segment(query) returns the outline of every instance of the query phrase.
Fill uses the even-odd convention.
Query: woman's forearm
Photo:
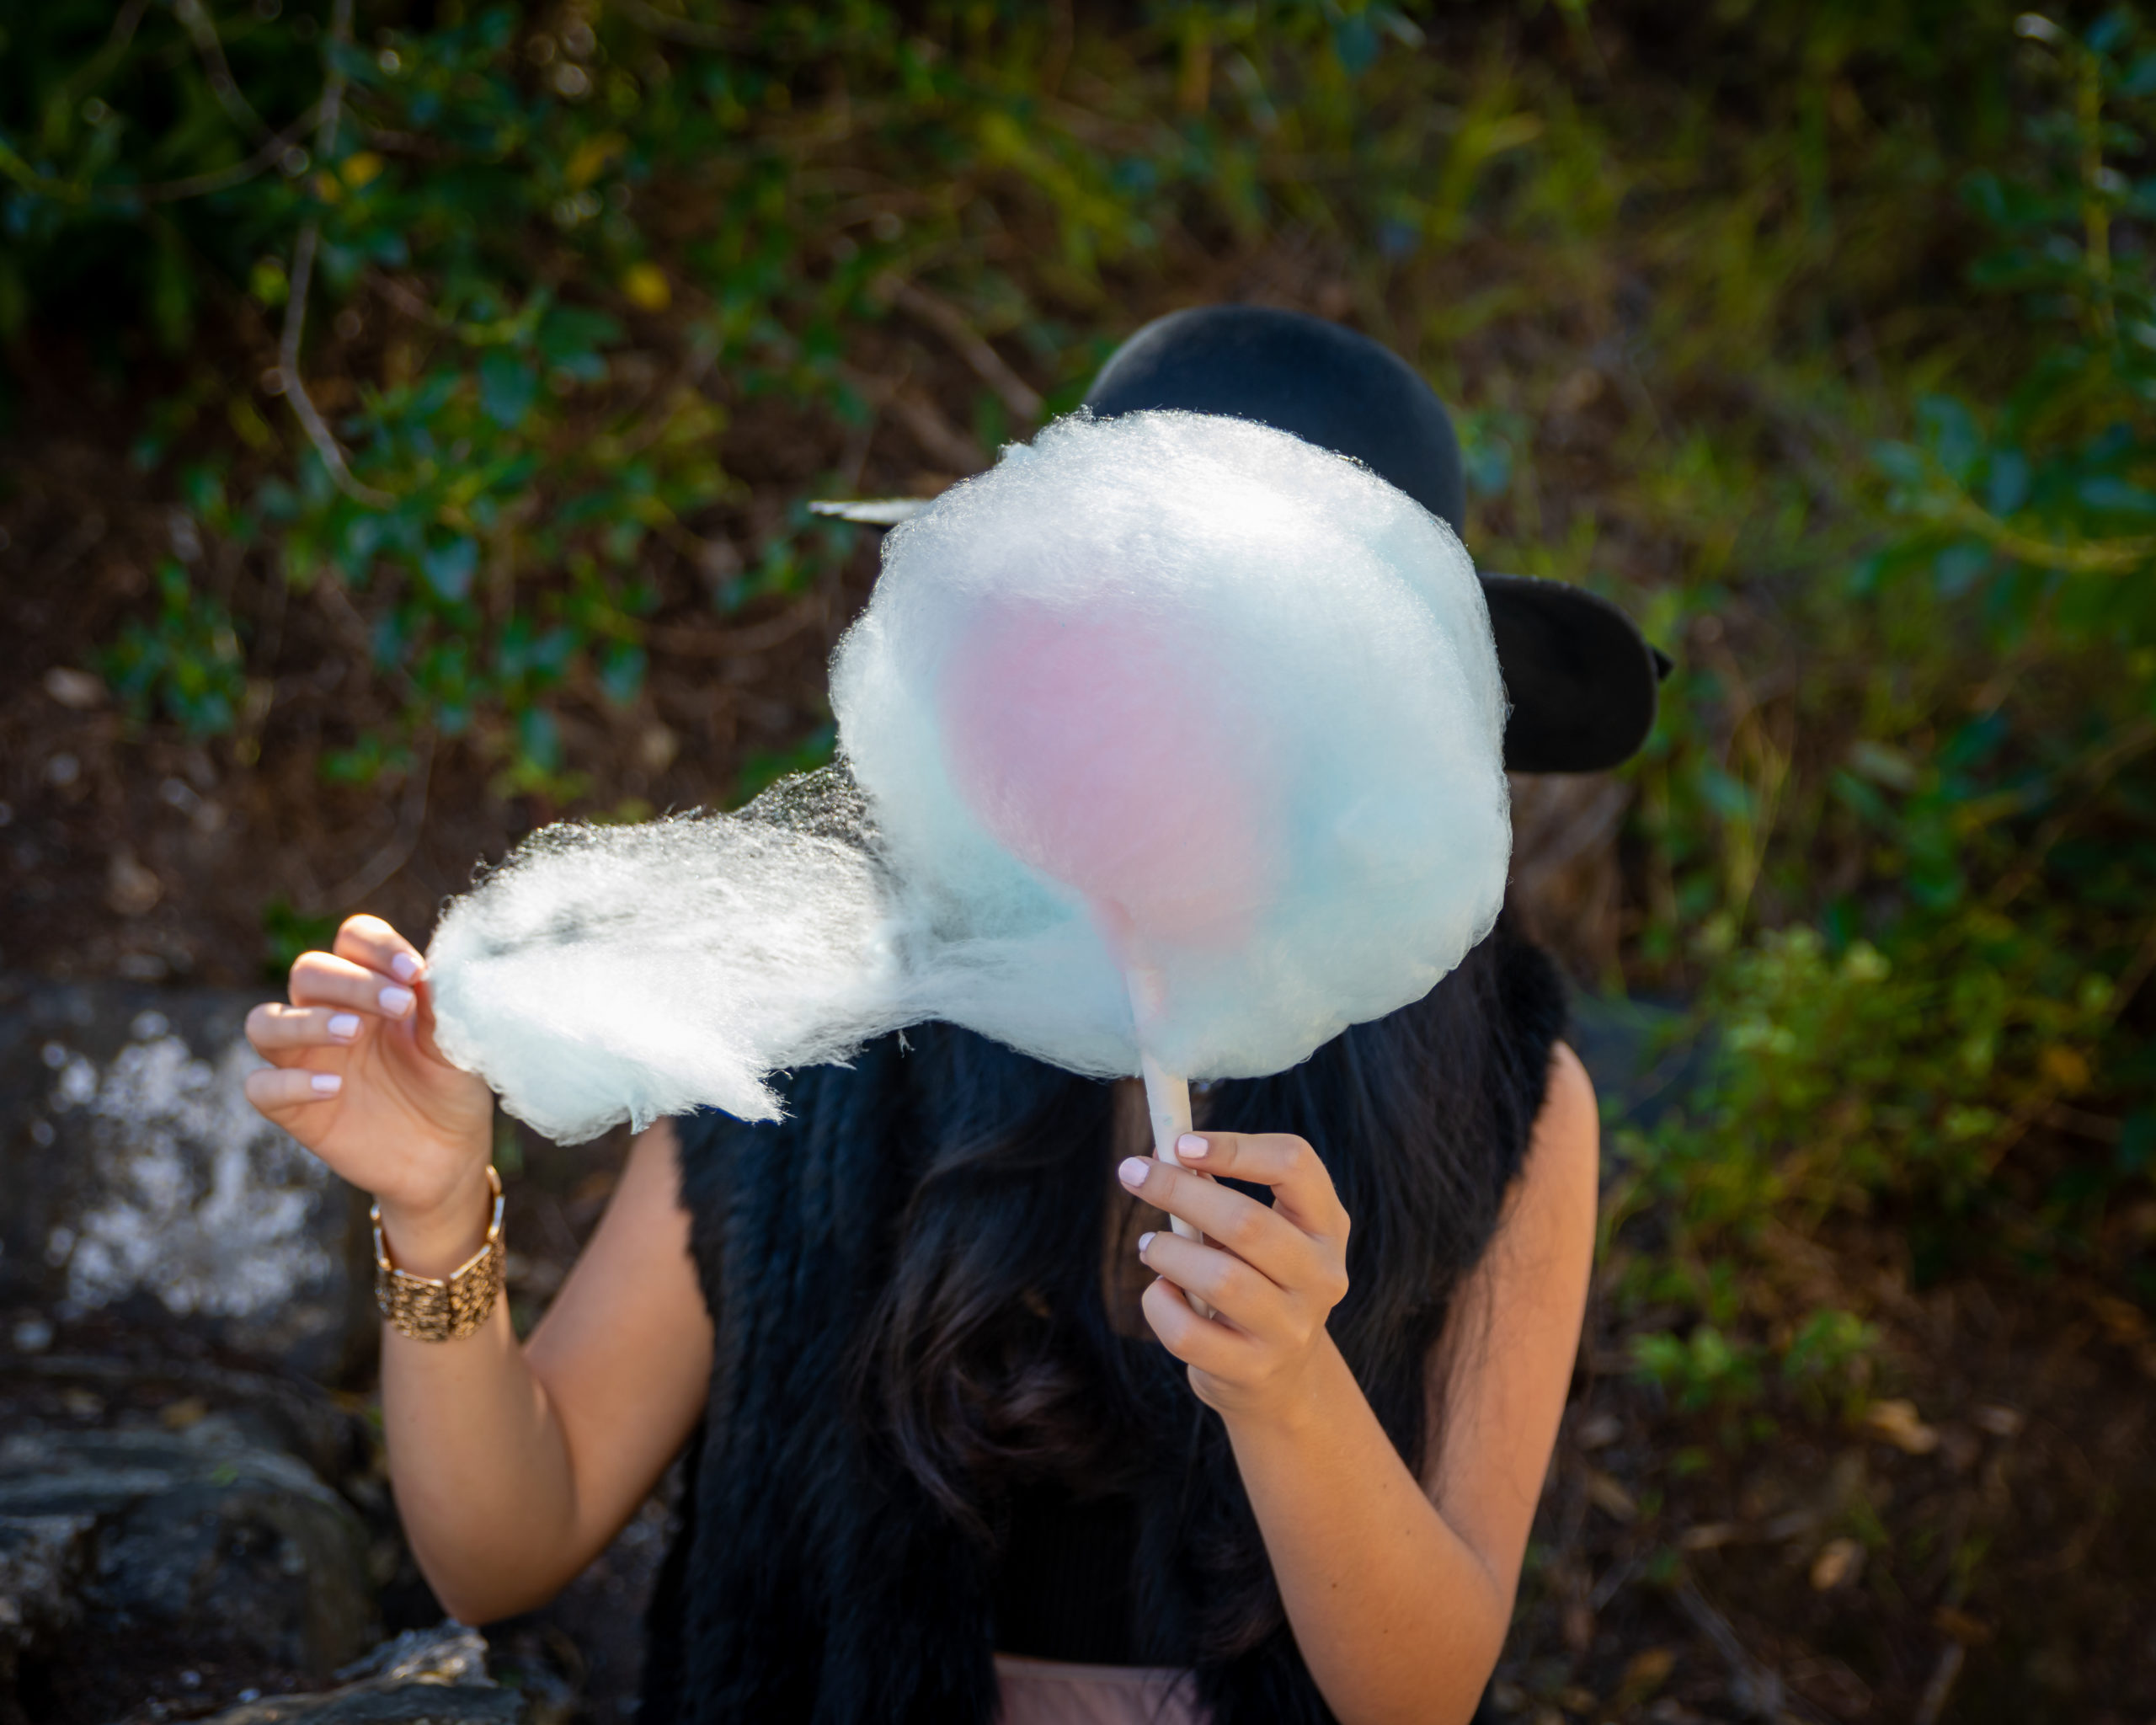
[[[1444,1725],[1471,1717],[1502,1648],[1511,1608],[1510,1591],[1444,1519],[1394,1448],[1337,1348],[1327,1343],[1310,1393],[1291,1409],[1263,1418],[1229,1416],[1228,1432],[1300,1653],[1321,1691],[1342,1725]]]
[[[561,1426],[512,1329],[505,1299],[500,1299],[483,1327],[469,1337],[446,1342],[419,1342],[385,1324],[381,1369],[384,1429],[393,1490],[407,1539],[444,1610],[462,1622],[482,1623],[536,1606],[552,1596],[581,1563],[574,1477]],[[475,1209],[470,1223],[438,1218],[384,1222],[393,1261],[419,1274],[443,1275],[471,1255],[484,1236]]]
[[[386,1332],[382,1366],[384,1413],[393,1487],[413,1549],[445,1607],[464,1621],[483,1622],[544,1603],[596,1554],[641,1504],[703,1410],[712,1367],[712,1328],[690,1254],[687,1215],[679,1204],[675,1138],[664,1122],[636,1140],[600,1223],[529,1342],[519,1347],[502,1304],[472,1337],[435,1344]],[[444,1276],[468,1258],[482,1241],[483,1195],[477,1192],[417,1219],[385,1212],[385,1233],[394,1262],[419,1275]]]
[[[711,1328],[688,1250],[688,1219],[678,1203],[674,1138],[663,1123],[639,1135],[600,1226],[527,1348],[520,1347],[501,1304],[472,1336],[427,1343],[386,1328],[381,1370],[392,1484],[411,1546],[444,1605],[465,1621],[481,1622],[543,1602],[590,1560],[642,1502],[700,1412],[711,1361]],[[304,953],[291,969],[291,1004],[264,1003],[248,1014],[248,1037],[268,1064],[247,1076],[248,1100],[356,1188],[377,1196],[390,1261],[414,1276],[446,1278],[482,1246],[491,1199],[486,1170],[494,1134],[494,1098],[481,1079],[448,1063],[435,1040],[432,992],[422,953],[387,923],[361,915],[340,926],[333,952]]]

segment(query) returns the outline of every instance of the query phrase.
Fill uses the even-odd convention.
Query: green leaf
[[[1969,591],[1992,566],[1993,555],[1990,547],[1981,540],[1961,540],[1941,549],[1934,558],[1933,569],[1937,590],[1942,598],[1955,599]]]
[[[518,741],[524,760],[541,772],[550,775],[558,771],[563,759],[558,725],[552,713],[544,708],[535,706],[526,709],[518,719]]]
[[[1994,449],[1990,455],[1986,485],[1986,505],[1993,515],[2003,518],[2010,517],[2027,501],[2031,483],[2031,466],[2025,456],[2016,449]]]
[[[1925,444],[1945,473],[1958,484],[1968,484],[1983,450],[1983,437],[1966,405],[1951,397],[1931,396],[1919,402],[1919,418]]]
[[[495,423],[506,430],[515,430],[525,422],[537,393],[540,380],[537,367],[509,350],[495,349],[483,355],[478,367],[482,410]]]
[[[600,684],[609,699],[618,706],[625,706],[632,702],[642,687],[647,668],[647,655],[642,648],[624,642],[610,644],[601,654],[599,672]]]
[[[479,548],[476,540],[467,536],[460,536],[442,543],[430,546],[421,555],[419,566],[429,586],[442,599],[454,602],[467,598],[478,563]]]
[[[2156,1109],[2140,1108],[2129,1114],[2122,1123],[2115,1160],[2119,1172],[2129,1176],[2140,1175],[2156,1165]]]
[[[1342,68],[1351,78],[1359,78],[1376,60],[1380,46],[1380,36],[1366,15],[1358,14],[1342,19],[1333,29],[1334,51]]]
[[[2156,494],[2115,476],[2101,475],[2084,478],[2075,488],[2079,499],[2092,509],[2113,513],[2139,515],[2156,515]]]

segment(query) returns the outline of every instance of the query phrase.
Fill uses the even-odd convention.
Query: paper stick
[[[1156,1159],[1177,1167],[1183,1166],[1174,1147],[1180,1137],[1192,1130],[1192,1111],[1188,1083],[1183,1078],[1168,1073],[1149,1055],[1141,1055],[1141,1066]],[[1184,1238],[1203,1242],[1203,1232],[1182,1217],[1170,1216],[1174,1233]],[[1213,1311],[1204,1301],[1186,1291],[1186,1297],[1201,1316],[1212,1317]]]

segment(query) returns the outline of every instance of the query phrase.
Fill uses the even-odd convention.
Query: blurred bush
[[[1042,71],[1071,51],[1069,17],[1025,5],[935,11],[924,30],[885,4],[784,5],[723,11],[715,23],[648,3],[547,8],[441,4],[421,29],[399,7],[153,4],[67,0],[10,23],[0,93],[8,251],[0,255],[0,337],[61,323],[104,344],[139,329],[177,358],[218,325],[275,356],[258,380],[200,376],[150,413],[136,459],[172,468],[204,535],[270,545],[293,587],[328,580],[366,595],[376,662],[406,688],[405,733],[481,734],[502,761],[504,789],[574,796],[547,697],[573,676],[627,702],[645,676],[651,539],[706,571],[719,610],[797,587],[850,546],[855,530],[793,510],[744,555],[697,524],[744,489],[718,457],[727,412],[705,385],[717,373],[737,402],[775,394],[861,427],[893,387],[853,362],[854,333],[889,322],[895,304],[945,327],[1013,334],[1056,380],[1048,411],[1075,400],[1111,332],[1078,333],[1043,310],[1040,290],[1107,317],[1102,264],[1159,248],[1170,227],[1254,228],[1277,201],[1313,210],[1369,158],[1358,93],[1386,45],[1419,45],[1420,28],[1389,7],[1176,8],[1111,51],[1171,58],[1175,94],[1157,104],[1094,72],[1083,105],[1056,99]],[[233,724],[232,633],[174,575],[163,611],[120,645],[108,670],[134,702],[205,732]],[[954,474],[1040,416],[1042,397],[974,336],[983,386],[969,425],[941,428]],[[985,254],[1005,223],[1053,236],[1023,286]],[[1502,124],[1470,149],[1449,195],[1465,197],[1481,158],[1506,148]],[[383,738],[339,758],[345,777],[394,755]],[[1367,196],[1400,202],[1411,163],[1398,159]],[[1236,93],[1218,120],[1205,110],[1216,67]],[[963,313],[926,282],[955,277]]]
[[[1967,274],[1972,296],[2006,301],[2004,340],[1953,356],[1975,392],[1918,393],[1910,435],[1876,445],[1880,515],[1870,553],[1813,583],[1810,600],[1860,619],[1861,635],[1798,702],[1792,736],[1812,736],[1812,770],[1778,757],[1753,782],[1719,788],[1702,762],[1701,801],[1740,828],[1778,796],[1772,848],[1809,921],[1739,938],[1742,894],[1726,889],[1694,935],[1710,955],[1694,1022],[1713,1027],[1721,1048],[1710,1082],[1654,1132],[1622,1137],[1625,1203],[1654,1216],[1617,1283],[1624,1306],[1670,1327],[1634,1338],[1642,1370],[1688,1407],[1748,1405],[1760,1387],[1723,1328],[1769,1333],[1790,1370],[1815,1381],[1864,1358],[1830,1311],[1793,1324],[1789,1294],[1805,1279],[1745,1273],[1779,1257],[1770,1231],[1813,1232],[1837,1212],[1875,1212],[1906,1231],[1919,1279],[2008,1255],[2017,1268],[2119,1274],[2144,1304],[2156,1298],[2156,1268],[2111,1226],[2146,1192],[2156,1142],[2148,1009],[2136,1003],[2156,959],[2148,885],[2156,836],[2156,349],[2154,47],[2123,9],[2075,32],[2034,13],[2016,20],[2022,72],[2036,99],[2012,168],[1972,172],[1960,187],[1991,243]],[[1841,883],[1818,864],[1836,842],[1857,854]]]

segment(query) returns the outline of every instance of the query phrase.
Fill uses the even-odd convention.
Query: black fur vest
[[[938,1110],[953,1061],[999,1063],[997,1081],[1015,1087],[1081,1082],[948,1026],[930,1025],[870,1044],[851,1067],[809,1069],[789,1081],[786,1120],[752,1129],[714,1114],[680,1121],[682,1188],[699,1274],[718,1332],[708,1411],[689,1455],[681,1519],[652,1606],[642,1725],[990,1725],[996,1710],[988,1551],[901,1464],[857,1389],[861,1342],[894,1259],[896,1224],[948,1123]],[[1318,1725],[1331,1717],[1294,1648],[1219,1421],[1191,1395],[1180,1366],[1155,1345],[1132,1343],[1150,1405],[1164,1410],[1145,1449],[1160,1462],[1139,1486],[1141,1599],[1167,1645],[1187,1648],[1216,1725]],[[1523,1155],[1565,1014],[1564,987],[1545,956],[1501,928],[1416,1008],[1443,1016],[1444,1067],[1456,1076],[1444,1112],[1469,1124],[1476,1210],[1490,1226]],[[1323,1154],[1357,1222],[1348,1267],[1366,1231],[1356,1199],[1350,1121],[1327,1143],[1270,1080],[1223,1089],[1221,1124],[1302,1131]],[[1375,1410],[1411,1461],[1421,1413],[1420,1359],[1444,1315],[1441,1305],[1386,1362],[1348,1353]],[[1349,1032],[1310,1063],[1387,1058],[1387,1020]],[[1043,1239],[1087,1224],[1044,1182]],[[1086,1249],[1098,1263],[1100,1211]],[[1104,1167],[1085,1178],[1105,1188]]]

